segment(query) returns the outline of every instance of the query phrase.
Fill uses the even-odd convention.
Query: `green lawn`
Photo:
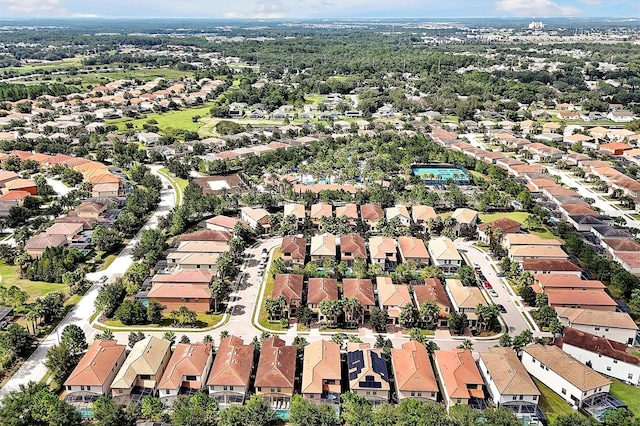
[[[640,418],[640,388],[630,385],[625,384],[617,379],[612,378],[612,385],[611,383],[610,393],[617,398],[621,400],[627,404],[629,409],[633,414],[636,418]]]
[[[318,104],[327,97],[322,95],[316,94],[307,94],[304,96],[306,101],[311,103],[314,104]]]
[[[268,321],[268,315],[265,308],[265,301],[267,297],[271,297],[274,285],[274,280],[273,276],[269,272],[268,266],[263,273],[268,275],[265,285],[264,293],[258,319],[259,324],[263,327],[275,331],[282,331],[282,328],[279,322],[273,323]],[[280,247],[277,247],[273,253],[273,259],[281,257]]]
[[[69,291],[69,287],[60,283],[51,283],[35,281],[31,281],[24,279],[20,279],[17,271],[17,267],[5,264],[4,262],[0,262],[0,274],[2,278],[0,285],[7,287],[14,285],[25,291],[29,294],[28,302],[34,302],[37,298],[42,297],[50,292],[59,291],[66,295]]]
[[[202,117],[208,117],[212,104],[208,104],[195,108],[190,108],[163,113],[153,113],[147,114],[144,118],[134,119],[127,119],[107,120],[107,124],[116,124],[121,131],[126,129],[125,123],[131,122],[136,129],[141,129],[145,123],[152,119],[157,121],[157,126],[162,130],[169,128],[179,129],[192,131],[196,131],[206,123],[202,119],[197,122],[193,122],[192,117],[198,115]]]
[[[564,414],[569,414],[575,412],[567,402],[545,385],[533,377],[534,381],[541,393],[541,397],[539,403],[540,408],[548,418],[552,425],[553,424],[557,416]]]
[[[105,320],[101,322],[109,327],[120,328],[122,327],[127,328],[131,328],[132,331],[136,331],[140,330],[143,331],[148,329],[150,330],[161,327],[169,327],[173,326],[173,320],[168,316],[164,316],[162,322],[159,324],[152,324],[127,326],[120,321],[116,319]],[[196,326],[194,330],[211,327],[219,323],[222,320],[223,314],[209,314],[199,313],[197,316]],[[181,327],[178,323],[177,327]]]
[[[108,255],[104,260],[102,265],[99,270],[101,271],[106,270],[117,257],[117,255],[115,254],[110,254],[112,255]]]

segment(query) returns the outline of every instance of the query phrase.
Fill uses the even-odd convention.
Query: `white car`
[[[109,278],[105,275],[103,275],[100,279],[99,281],[102,283],[105,283],[108,279]]]

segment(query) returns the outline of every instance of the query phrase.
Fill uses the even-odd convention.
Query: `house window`
[[[151,378],[151,376],[149,375],[140,375],[140,379],[143,380],[150,380]]]
[[[411,396],[414,397],[415,396],[415,392],[411,392]]]
[[[523,397],[523,395],[519,395],[519,400],[523,400],[524,395]]]
[[[278,393],[282,392],[281,387],[277,387],[277,391]]]
[[[123,393],[123,389],[118,389],[118,393],[121,394]]]
[[[270,388],[270,392],[272,393],[275,392],[275,388]]]
[[[371,393],[372,392],[367,390],[366,393],[366,395],[370,395]]]
[[[607,366],[606,370],[609,371],[611,371],[611,366]]]
[[[262,391],[261,387],[257,387],[257,391],[260,392]]]
[[[431,396],[433,399],[436,395],[436,393],[435,392],[431,392]]]
[[[534,394],[533,399],[535,402],[538,398],[538,396],[536,395],[535,396]]]
[[[67,390],[71,391],[70,390],[73,388],[71,386],[67,386]]]
[[[187,376],[186,377],[186,381],[195,381],[197,380],[197,376],[193,375],[189,375]]]
[[[170,390],[168,389],[166,389],[165,392],[166,395],[169,395],[170,394]]]
[[[223,388],[224,391],[227,391],[228,390],[228,386],[226,385],[224,385]]]
[[[562,394],[565,395],[566,395],[566,389],[562,388],[561,391]]]
[[[91,391],[91,386],[87,386],[86,389],[87,391]]]
[[[377,391],[373,391],[373,395],[377,395]]]
[[[516,394],[515,396],[514,394],[512,397],[512,401],[513,399],[515,401],[517,398]]]
[[[629,373],[631,374],[628,374],[628,379],[631,380],[633,379],[633,374]]]
[[[232,391],[234,390],[234,386],[229,386],[229,390]]]
[[[80,388],[81,391],[84,391],[85,390],[85,386],[83,385],[81,385]]]
[[[609,327],[607,327],[606,326],[605,331],[609,331]]]
[[[418,392],[417,395],[419,397],[423,396],[422,395],[422,392]]]
[[[613,363],[616,364],[619,362],[617,360],[613,360]]]
[[[457,398],[456,401],[457,404],[460,404],[461,402],[461,398]]]
[[[601,327],[597,326],[593,328],[597,331],[601,330],[600,329],[600,328]]]

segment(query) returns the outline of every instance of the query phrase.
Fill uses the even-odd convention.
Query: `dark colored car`
[[[501,304],[497,304],[498,308],[501,313],[506,313],[507,311],[505,307]]]

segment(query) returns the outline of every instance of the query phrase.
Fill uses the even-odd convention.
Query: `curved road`
[[[117,276],[124,274],[133,262],[131,252],[145,229],[155,228],[160,217],[168,213],[175,205],[174,189],[165,189],[170,182],[157,171],[161,166],[151,166],[151,172],[163,180],[163,188],[161,192],[161,199],[157,210],[106,270],[87,274],[87,279],[94,283],[85,294],[47,337],[40,342],[39,346],[7,383],[0,390],[0,398],[12,391],[18,389],[21,384],[25,385],[31,381],[38,382],[44,378],[47,372],[44,362],[49,348],[58,343],[60,334],[67,325],[74,324],[80,326],[84,331],[89,342],[96,331],[90,325],[90,319],[95,311],[94,302],[98,294],[101,285],[98,281],[104,274],[111,280]]]

